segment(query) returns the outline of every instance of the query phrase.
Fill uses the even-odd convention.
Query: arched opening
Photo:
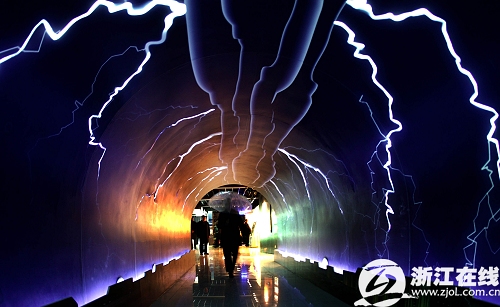
[[[224,209],[214,203],[214,199],[230,193],[235,193],[247,199],[250,206],[245,208],[238,209],[238,212],[241,217],[248,225],[250,229],[250,234],[246,238],[243,233],[241,245],[252,248],[256,248],[265,253],[273,253],[277,246],[277,217],[275,211],[267,199],[257,190],[250,187],[238,184],[228,184],[216,188],[210,191],[201,198],[193,211],[192,220],[199,223],[205,215],[210,226],[210,238],[209,245],[214,248],[218,248],[220,244],[218,236],[218,218],[220,211]],[[198,238],[195,238],[196,244],[191,245],[199,246]]]

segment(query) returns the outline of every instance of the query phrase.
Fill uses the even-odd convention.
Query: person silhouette
[[[200,255],[208,255],[208,246],[210,231],[210,227],[206,216],[203,216],[201,221],[197,223],[197,234],[199,238],[200,246]]]
[[[234,270],[238,256],[239,251],[239,247],[241,244],[241,233],[244,227],[243,223],[243,219],[236,210],[232,207],[230,198],[226,198],[224,201],[224,211],[219,213],[218,222],[220,237],[220,241],[223,251],[226,271],[231,279],[234,277]]]
[[[196,222],[194,217],[192,217],[191,222],[191,249],[194,250],[197,248],[198,239],[197,234],[197,222]]]

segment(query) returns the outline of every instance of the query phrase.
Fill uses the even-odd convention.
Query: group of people
[[[196,222],[194,217],[192,217],[191,224],[191,249],[196,249],[198,241],[199,239],[200,249],[200,255],[208,255],[208,245],[210,233],[210,226],[207,220],[206,216],[203,216],[201,221]]]
[[[246,220],[242,218],[237,211],[231,208],[230,200],[225,204],[226,210],[220,212],[216,224],[214,224],[214,246],[222,246],[226,270],[230,278],[234,277],[234,271],[239,250],[239,246],[244,245],[249,246],[250,241],[251,229]],[[208,222],[206,216],[203,216],[201,221],[197,222],[192,217],[191,224],[191,248],[196,250],[198,238],[200,246],[200,255],[209,255],[207,248],[210,234],[210,227]]]

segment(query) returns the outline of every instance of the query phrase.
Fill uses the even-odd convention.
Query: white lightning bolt
[[[199,117],[203,117],[208,114],[216,110],[214,109],[210,109],[207,111],[187,117],[182,118],[178,120],[174,123],[164,128],[158,135],[151,146],[150,147],[139,161],[137,164],[136,169],[137,169],[142,161],[146,156],[154,147],[156,143],[163,133],[168,129],[176,126],[180,123],[187,120],[194,119]]]
[[[156,200],[156,195],[158,190],[164,185],[165,185],[168,180],[178,168],[182,162],[185,156],[187,156],[195,147],[216,136],[221,136],[222,134],[221,132],[217,132],[212,134],[193,143],[186,152],[178,156],[179,160],[177,164],[170,174],[169,174],[163,182],[159,185],[154,194],[155,194],[155,198]]]
[[[397,128],[390,131],[387,135],[383,135],[383,139],[379,143],[377,147],[382,143],[386,143],[385,148],[387,155],[387,160],[382,167],[387,170],[387,175],[391,184],[391,189],[387,189],[385,193],[385,201],[384,203],[387,208],[386,212],[386,216],[388,224],[388,233],[391,229],[391,225],[389,217],[389,214],[394,214],[394,212],[388,201],[390,193],[394,193],[394,186],[392,181],[390,168],[391,162],[391,154],[390,149],[392,146],[392,142],[390,138],[392,134],[402,130],[402,124],[394,118],[392,110],[393,98],[390,94],[380,83],[376,78],[378,69],[373,59],[369,56],[361,53],[365,46],[364,44],[354,41],[355,33],[344,23],[336,20],[334,24],[345,30],[348,34],[348,43],[356,48],[354,55],[356,58],[368,61],[372,68],[372,76],[371,74],[372,81],[384,94],[387,97],[389,106],[389,119],[398,126]]]
[[[16,52],[0,58],[0,64],[1,64],[15,57],[24,52],[34,52],[31,50],[26,50],[27,45],[28,45],[37,29],[41,27],[45,28],[45,33],[54,41],[58,40],[65,35],[70,28],[79,21],[88,17],[100,6],[104,6],[108,8],[109,13],[114,13],[125,10],[131,16],[138,16],[146,14],[153,8],[158,5],[168,6],[172,11],[174,16],[168,19],[172,19],[175,17],[184,15],[186,11],[185,5],[171,0],[153,0],[146,4],[141,8],[134,8],[132,3],[128,2],[125,2],[121,4],[116,4],[110,1],[98,0],[84,13],[74,18],[64,27],[61,30],[55,31],[48,21],[44,19],[37,23],[33,28],[21,46],[10,48],[1,52],[0,53],[5,53],[9,51],[16,50]],[[43,36],[40,45],[41,46],[43,40]]]
[[[411,17],[419,17],[424,16],[433,21],[441,23],[441,30],[450,54],[454,58],[458,71],[466,76],[469,80],[474,89],[473,93],[469,98],[469,102],[476,107],[492,113],[493,115],[490,119],[491,128],[486,137],[489,143],[492,143],[495,147],[498,159],[496,164],[499,178],[500,178],[500,148],[499,141],[495,138],[493,136],[496,130],[496,121],[499,115],[495,109],[487,105],[480,103],[475,100],[479,95],[477,83],[471,72],[464,68],[461,63],[461,59],[455,51],[449,35],[447,29],[445,20],[433,14],[425,8],[422,8],[396,15],[392,13],[387,13],[378,15],[374,15],[371,5],[367,4],[367,0],[348,0],[346,3],[355,9],[366,12],[373,20],[390,20],[398,22]],[[483,169],[487,168],[487,162]]]
[[[464,252],[472,246],[477,247],[476,239],[483,231],[487,231],[489,226],[492,221],[498,222],[500,219],[500,209],[494,211],[489,202],[489,194],[492,190],[494,186],[492,177],[493,171],[489,169],[488,165],[492,158],[492,151],[491,147],[495,148],[497,159],[496,163],[497,173],[500,179],[500,148],[499,141],[493,137],[496,130],[496,121],[498,117],[498,113],[493,107],[475,101],[479,94],[478,85],[471,72],[463,67],[461,63],[461,59],[455,51],[447,30],[446,21],[424,8],[420,8],[415,10],[399,14],[387,13],[377,15],[373,13],[372,7],[368,4],[366,0],[348,0],[346,3],[357,10],[363,11],[369,15],[373,20],[391,20],[397,22],[402,21],[411,17],[419,17],[424,16],[433,21],[441,24],[441,31],[449,52],[454,59],[457,68],[459,72],[468,78],[473,88],[473,92],[469,99],[470,104],[478,108],[492,113],[490,120],[491,127],[486,136],[488,144],[488,159],[481,169],[488,172],[491,184],[491,188],[486,193],[479,203],[476,217],[473,219],[474,232],[470,234],[467,238],[471,243],[464,248]],[[491,215],[486,226],[481,229],[478,234],[477,230],[476,221],[479,215],[480,205],[486,200]],[[391,163],[390,158],[390,134],[399,130],[391,131],[387,136],[387,143],[386,147],[388,154],[388,161],[384,166],[387,170],[390,177],[390,167]],[[392,193],[394,191],[386,191],[386,205],[388,208],[386,212],[387,218],[389,213],[393,213],[392,209],[387,202],[388,193]],[[468,265],[475,266],[475,258],[476,250],[474,247],[474,260],[471,262],[465,254]],[[358,48],[355,53],[355,57],[364,46],[362,44],[356,45],[349,43]],[[390,119],[394,122],[392,115],[392,97],[388,96],[390,100]],[[347,26],[340,21],[336,21],[335,24],[341,26],[347,31]],[[390,184],[393,186],[392,179]],[[498,251],[491,251],[495,253]],[[386,93],[380,86],[380,87]]]

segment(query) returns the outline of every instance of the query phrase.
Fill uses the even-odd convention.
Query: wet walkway
[[[282,306],[286,307],[319,306],[348,306],[348,305],[303,279],[297,276],[275,262],[273,255],[260,253],[258,248],[241,247],[234,278],[229,278],[225,272],[222,249],[209,246],[209,255],[200,255],[196,252],[196,265],[191,269],[159,298],[152,306],[157,307],[161,306],[176,307],[221,306],[229,307],[250,306]]]

